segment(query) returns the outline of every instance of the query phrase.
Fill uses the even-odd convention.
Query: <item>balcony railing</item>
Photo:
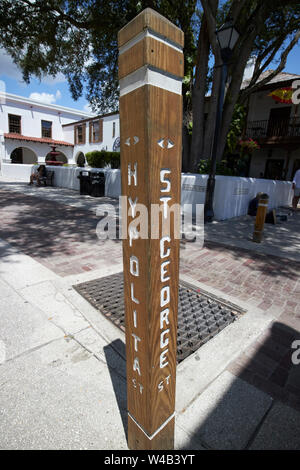
[[[246,137],[255,139],[276,137],[281,138],[285,138],[300,137],[300,118],[291,118],[287,119],[274,120],[276,119],[265,120],[249,121],[247,125]]]

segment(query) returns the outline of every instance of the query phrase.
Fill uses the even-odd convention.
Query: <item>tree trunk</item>
[[[226,94],[223,111],[222,124],[218,149],[217,152],[217,159],[219,162],[222,158],[226,144],[226,140],[233,114],[235,105],[237,102],[240,94],[245,68],[252,51],[255,38],[258,33],[260,28],[263,23],[264,15],[263,17],[264,8],[256,18],[256,24],[245,39],[241,48],[232,61],[231,70],[231,74],[229,70],[231,77],[231,81]]]
[[[204,14],[202,21],[198,42],[198,49],[195,79],[193,90],[192,108],[193,110],[193,128],[190,158],[190,171],[197,172],[199,160],[202,158],[203,150],[204,126],[206,82],[206,78],[208,73],[208,65],[210,46],[207,28],[207,23]]]
[[[224,104],[223,110],[222,123],[219,143],[217,151],[217,161],[221,161],[223,156],[224,151],[226,144],[227,133],[228,133],[232,119],[235,106],[238,100],[239,95],[242,82],[243,78],[244,70],[249,56],[241,58],[239,65],[235,69],[234,76],[228,88]]]
[[[189,172],[190,170],[190,162],[189,158],[190,154],[190,136],[187,128],[185,124],[183,122],[182,131],[182,171],[185,172]]]

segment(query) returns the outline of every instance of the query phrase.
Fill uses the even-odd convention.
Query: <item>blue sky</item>
[[[28,86],[22,80],[22,75],[10,58],[4,51],[0,49],[0,80],[5,83],[6,92],[49,103],[55,104],[80,110],[90,112],[87,101],[84,96],[77,101],[73,100],[69,91],[67,82],[63,76],[59,75],[54,79],[51,77],[45,77],[41,82],[33,78]],[[300,74],[300,45],[297,45],[291,52],[288,57],[287,64],[285,71],[291,73]],[[269,68],[275,68],[277,63],[273,63]]]
[[[288,57],[286,67],[284,70],[286,72],[292,73],[300,75],[300,43],[293,48]],[[268,68],[276,68],[276,63],[274,63]]]
[[[33,78],[29,85],[23,82],[21,73],[8,55],[0,48],[0,80],[5,83],[5,88],[6,92],[34,99],[52,104],[73,108],[90,112],[87,100],[83,97],[76,101],[73,100],[69,91],[68,84],[64,76],[60,74],[55,78],[51,77],[45,77],[40,81]]]

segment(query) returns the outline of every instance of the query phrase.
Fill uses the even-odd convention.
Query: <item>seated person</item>
[[[256,216],[258,207],[259,200],[263,193],[262,192],[258,192],[260,193],[257,193],[256,197],[251,200],[248,207],[248,215],[255,216]]]
[[[41,178],[46,177],[46,169],[45,165],[40,165],[36,171],[30,176],[30,180],[29,185],[32,185],[34,180],[38,181],[37,182],[37,185],[40,186],[41,184]]]
[[[257,193],[256,197],[251,200],[248,207],[248,215],[252,216],[256,216],[259,202],[260,198],[264,193],[260,192],[258,193]],[[265,222],[268,223],[274,224],[276,223],[275,212],[273,209],[266,214],[266,217]]]

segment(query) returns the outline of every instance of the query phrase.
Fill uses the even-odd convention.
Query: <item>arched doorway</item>
[[[58,161],[64,163],[68,163],[68,160],[66,156],[62,152],[58,151],[59,154],[55,157],[57,162]],[[45,160],[45,162],[49,161],[53,161],[53,157],[51,156],[50,152],[46,155]]]
[[[120,137],[116,138],[113,144],[113,152],[119,152],[120,150],[120,138],[118,138]]]
[[[32,164],[37,163],[38,159],[38,158],[34,151],[26,147],[16,147],[11,153],[10,157],[11,159],[11,163],[18,164]]]
[[[78,167],[84,167],[86,162],[85,154],[84,156],[83,152],[79,152],[76,157],[75,160],[76,163]]]

